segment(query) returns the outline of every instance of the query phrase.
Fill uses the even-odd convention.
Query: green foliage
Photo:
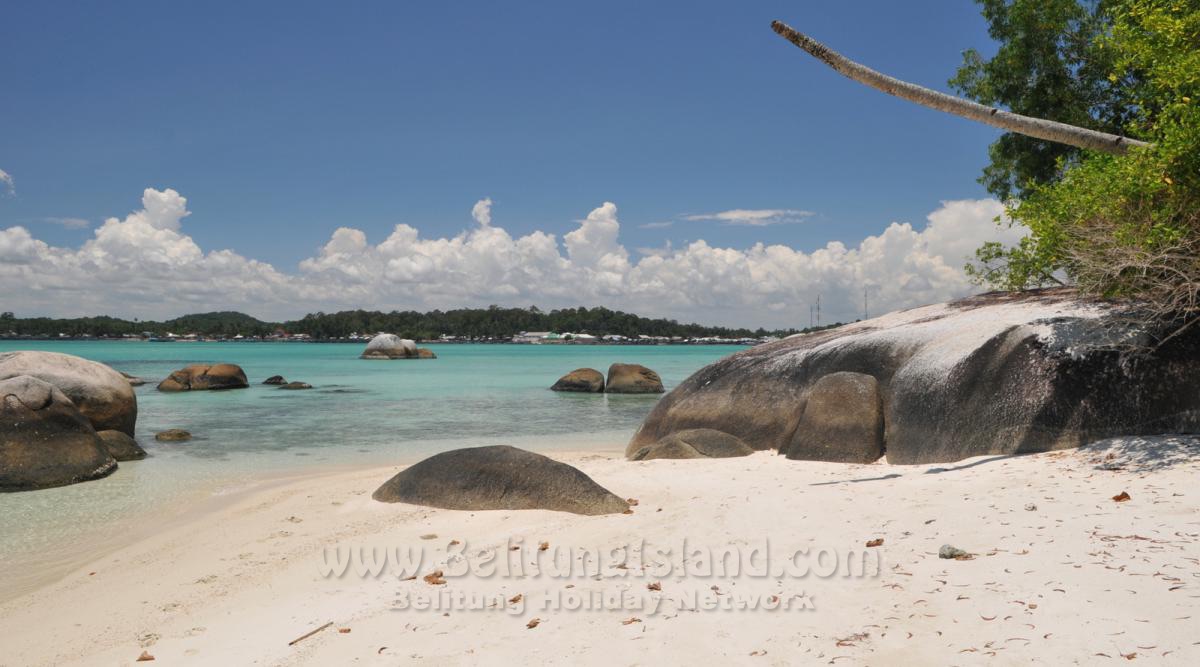
[[[991,244],[980,249],[972,273],[977,279],[1011,290],[1045,283],[1048,276],[1063,275],[1091,295],[1140,298],[1166,318],[1195,318],[1200,280],[1200,0],[1124,0],[1107,6],[1113,28],[1095,39],[1095,51],[1111,64],[1110,81],[1137,81],[1124,92],[1134,112],[1128,128],[1154,143],[1148,148],[1131,150],[1128,155],[1088,154],[1069,167],[1060,158],[1063,174],[1058,181],[1038,184],[1010,208],[1012,218],[1028,227],[1031,235],[1017,247],[1003,250]]]
[[[797,334],[795,329],[769,332],[761,328],[756,330],[684,324],[668,319],[652,319],[605,308],[569,308],[544,312],[533,306],[527,309],[491,307],[484,309],[462,309],[424,313],[413,311],[389,312],[354,310],[328,314],[321,312],[309,314],[300,320],[278,323],[265,322],[239,312],[218,312],[189,315],[161,322],[139,322],[107,317],[62,319],[42,318],[14,318],[11,313],[0,314],[0,335],[10,330],[25,336],[108,336],[139,335],[145,332],[161,336],[168,333],[231,337],[238,334],[249,337],[263,336],[282,331],[292,334],[307,334],[318,340],[347,337],[351,334],[368,335],[384,331],[415,339],[434,339],[443,334],[476,339],[507,339],[522,331],[547,331],[589,333],[594,335],[712,337],[739,338]]]
[[[1005,106],[1013,112],[1119,134],[1131,118],[1131,106],[1126,96],[1131,81],[1111,78],[1112,54],[1099,46],[1097,39],[1106,33],[1112,21],[1107,9],[1113,2],[1066,0],[977,0],[989,25],[989,35],[1000,44],[997,53],[989,60],[973,49],[964,52],[963,63],[949,85],[980,104]],[[1008,132],[989,147],[991,161],[978,181],[1003,202],[1029,193],[1034,186],[1055,181],[1080,158],[1080,149]]]

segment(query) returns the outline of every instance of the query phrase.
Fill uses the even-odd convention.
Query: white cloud
[[[0,188],[0,193],[6,194],[9,196],[14,196],[16,192],[15,189],[15,185],[13,177],[7,172],[0,168],[0,185],[4,186]]]
[[[491,208],[493,203],[489,196],[476,202],[472,209],[472,216],[477,223],[482,226],[489,226],[491,223]]]
[[[636,261],[619,241],[620,226],[617,205],[606,201],[560,239],[540,231],[514,238],[503,228],[490,225],[490,206],[482,199],[473,213],[478,224],[452,237],[423,238],[417,228],[399,223],[383,241],[372,245],[361,230],[341,226],[315,255],[300,262],[297,271],[287,273],[229,250],[204,251],[180,229],[187,214],[186,199],[173,190],[147,190],[141,208],[122,219],[110,218],[80,248],[54,247],[36,239],[23,226],[0,230],[0,286],[7,309],[23,314],[77,315],[102,313],[143,317],[164,317],[205,310],[240,309],[264,318],[295,318],[308,311],[350,308],[425,309],[496,304],[548,308],[581,305],[604,305],[647,315],[713,323],[776,327],[807,325],[809,305],[820,295],[827,320],[857,318],[864,286],[871,287],[871,302],[893,309],[950,299],[973,291],[961,268],[974,249],[986,240],[1017,241],[1021,230],[998,227],[991,221],[1004,210],[995,200],[948,201],[930,214],[924,230],[898,222],[852,246],[835,241],[809,253],[786,246],[758,244],[746,249],[717,248],[700,239],[678,248],[643,249]]]
[[[728,225],[755,226],[765,226],[779,224],[797,223],[813,215],[813,212],[795,209],[734,209],[717,213],[686,215],[682,219],[690,221],[716,220]]]
[[[73,217],[46,217],[39,221],[44,223],[58,225],[68,229],[81,229],[89,227],[91,223],[85,219]]]

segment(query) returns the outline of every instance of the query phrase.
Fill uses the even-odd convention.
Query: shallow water
[[[118,545],[152,517],[181,512],[200,499],[229,494],[265,479],[335,467],[407,463],[438,451],[481,444],[513,444],[538,451],[624,445],[659,398],[655,396],[565,394],[546,390],[560,376],[580,366],[605,370],[613,362],[641,363],[659,372],[668,390],[705,364],[743,348],[736,346],[577,346],[433,345],[437,360],[370,361],[357,359],[361,344],[0,341],[0,352],[24,349],[57,351],[93,359],[148,381],[138,391],[137,439],[150,455],[146,460],[122,463],[114,474],[102,480],[33,492],[0,494],[0,560],[10,572],[28,572],[24,581],[11,577],[0,585],[0,594],[29,589],[41,575],[79,561],[83,550]],[[252,387],[242,390],[169,394],[156,391],[156,382],[189,363],[234,362],[245,370]],[[313,384],[313,390],[287,391],[258,383],[273,374]],[[154,432],[180,427],[193,433],[195,439],[181,443],[155,442]]]

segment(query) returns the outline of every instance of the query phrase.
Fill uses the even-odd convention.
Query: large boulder
[[[174,372],[157,386],[159,391],[173,392],[204,390],[222,390],[248,387],[248,382],[245,374],[241,367],[234,364],[222,363],[213,365],[203,364],[194,364]]]
[[[780,450],[791,459],[816,460],[857,463],[868,463],[879,459],[884,453],[883,411],[876,378],[866,374],[850,372],[836,372],[820,377],[809,390],[800,422],[791,440]]]
[[[393,334],[384,333],[376,336],[370,340],[360,358],[365,359],[399,359],[418,358],[420,353],[414,341],[401,338]]]
[[[615,363],[610,366],[605,391],[611,393],[643,394],[648,393],[663,393],[664,389],[660,376],[654,371],[644,366],[637,364],[631,364]]]
[[[117,462],[108,452],[88,419],[57,386],[35,377],[20,376],[0,381],[0,492],[32,490],[60,486],[104,477],[117,468]]]
[[[727,433],[711,429],[688,429],[670,434],[652,445],[644,447],[629,457],[634,460],[708,458],[728,458],[746,456],[751,454],[755,451],[740,439]]]
[[[599,393],[604,391],[605,383],[605,377],[598,371],[591,368],[579,368],[563,376],[552,385],[551,390],[555,391],[570,392]]]
[[[117,462],[145,459],[147,455],[134,438],[122,432],[113,430],[97,431],[97,434],[105,448]]]
[[[38,378],[55,386],[67,396],[76,407],[91,423],[95,430],[118,430],[133,436],[137,415],[137,400],[129,380],[122,374],[103,364],[72,355],[53,352],[33,351],[0,353],[0,380],[26,375]]]
[[[972,456],[1035,452],[1067,448],[1110,436],[1190,432],[1200,429],[1200,393],[1195,386],[1200,373],[1200,328],[1195,328],[1147,352],[1150,335],[1123,305],[1082,300],[1069,288],[992,294],[908,310],[822,332],[795,336],[733,354],[698,371],[657,403],[626,449],[629,456],[677,431],[710,427],[737,436],[756,449],[780,449],[793,458],[824,460],[867,460],[861,439],[852,445],[800,432],[809,399],[829,401],[824,391],[813,393],[822,377],[846,371],[874,377],[883,421],[883,448],[888,462],[907,464],[949,462]],[[818,405],[804,428],[829,431],[834,425],[830,407]],[[861,433],[869,432],[869,398],[856,402]],[[1141,347],[1142,354],[1128,354],[1130,346]]]
[[[417,357],[421,359],[436,359],[437,355],[431,350],[427,348],[417,348]]]
[[[455,510],[506,510],[543,509],[589,515],[620,513],[628,511],[628,503],[599,485],[578,469],[538,454],[507,446],[487,446],[454,450],[435,455],[405,469],[378,488],[372,496],[377,501],[391,503],[400,502]]]

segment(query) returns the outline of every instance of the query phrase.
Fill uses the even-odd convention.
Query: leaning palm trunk
[[[1148,146],[1146,142],[1049,120],[1020,115],[980,104],[890,77],[851,60],[779,21],[771,23],[774,31],[836,71],[851,79],[884,92],[930,108],[964,117],[1009,131],[1049,141],[1112,154],[1123,154],[1132,146]]]

